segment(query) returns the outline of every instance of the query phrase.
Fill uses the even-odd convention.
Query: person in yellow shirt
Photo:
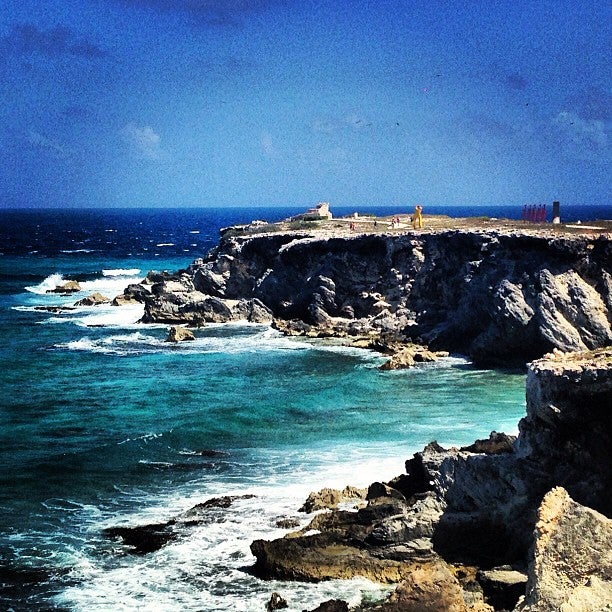
[[[423,207],[420,205],[416,205],[415,208],[414,214],[412,218],[412,224],[414,229],[423,229],[423,220],[422,213]]]

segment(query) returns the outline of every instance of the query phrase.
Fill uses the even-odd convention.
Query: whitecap
[[[175,246],[175,244],[173,243],[159,243],[155,245],[158,247],[162,247]]]
[[[102,272],[103,276],[107,277],[110,276],[132,276],[137,275],[142,271],[137,268],[123,269],[103,269]]]
[[[61,274],[55,273],[45,278],[42,282],[37,285],[33,286],[29,286],[25,287],[26,290],[32,293],[43,295],[49,291],[53,291],[56,287],[66,282],[66,280]]]

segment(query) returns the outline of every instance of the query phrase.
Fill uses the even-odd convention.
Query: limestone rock
[[[58,285],[53,289],[46,292],[53,293],[68,294],[78,292],[82,290],[80,285],[77,281],[73,280],[69,280],[60,285]]]
[[[76,302],[74,306],[93,306],[99,304],[108,303],[110,300],[98,292],[95,292],[90,295]]]
[[[310,493],[307,499],[299,511],[309,513],[325,509],[332,509],[337,508],[340,503],[348,503],[356,504],[361,501],[365,500],[367,489],[359,488],[351,486],[347,486],[342,490],[328,488],[324,488],[317,492]]]
[[[574,502],[563,488],[558,487],[551,490],[544,498],[540,507],[536,526],[533,556],[530,562],[526,597],[517,609],[523,612],[537,612],[552,611],[571,612],[609,609],[612,604],[612,520],[591,509]]]
[[[195,340],[195,337],[191,331],[183,327],[177,326],[172,326],[169,331],[168,335],[165,342],[171,342],[176,343],[186,341],[191,341]]]

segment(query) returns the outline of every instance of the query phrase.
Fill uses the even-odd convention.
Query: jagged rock
[[[53,293],[68,294],[78,292],[82,290],[80,285],[77,281],[73,280],[68,280],[62,284],[57,286],[53,289],[46,292],[49,293]]]
[[[191,341],[195,340],[194,334],[189,330],[183,327],[177,326],[172,326],[169,331],[168,335],[166,338],[165,342],[171,342],[176,343],[186,341]]]
[[[347,602],[341,600],[334,599],[323,602],[316,608],[310,611],[305,610],[302,612],[349,612],[349,608]]]
[[[182,297],[178,292],[172,313],[176,323],[193,323],[191,311],[180,304],[197,301],[192,293],[230,300],[257,298],[277,319],[295,319],[331,334],[340,331],[354,336],[370,331],[403,333],[412,340],[428,344],[432,350],[451,350],[468,354],[480,364],[506,364],[513,360],[523,363],[555,348],[573,350],[600,347],[612,341],[610,314],[612,310],[612,249],[609,237],[548,236],[519,231],[445,230],[420,235],[398,234],[331,237],[311,232],[278,232],[261,235],[226,232],[210,255],[176,276],[159,275],[153,280],[169,289],[168,282],[177,282],[187,288]],[[150,307],[145,320],[169,322],[167,309]],[[339,316],[363,322],[335,328],[335,319]]]
[[[511,453],[513,450],[513,446],[517,436],[508,435],[504,433],[500,433],[493,431],[487,439],[476,440],[473,444],[461,448],[460,450],[475,453],[495,454],[506,453]]]
[[[108,303],[110,300],[98,292],[95,292],[90,295],[76,302],[74,306],[91,306],[99,304]]]
[[[607,610],[612,604],[612,520],[591,509],[576,503],[563,488],[558,487],[551,490],[544,498],[540,507],[535,532],[535,542],[529,569],[526,597],[516,609],[522,612]]]
[[[266,605],[266,610],[269,612],[276,610],[288,608],[288,602],[277,592],[273,592],[270,599]]]
[[[579,355],[557,353],[531,365],[528,374],[528,417],[521,422],[520,434],[514,446],[503,436],[494,434],[476,450],[507,451],[494,454],[474,453],[452,448],[447,450],[433,442],[406,463],[406,473],[388,483],[375,483],[371,486],[367,506],[355,512],[334,511],[317,515],[305,529],[272,542],[258,541],[253,543],[252,550],[257,559],[256,572],[267,577],[314,580],[362,575],[378,581],[398,581],[419,563],[430,562],[440,557],[448,562],[479,567],[484,572],[479,575],[491,600],[517,598],[520,581],[515,574],[502,588],[500,575],[485,572],[501,565],[524,565],[532,538],[536,511],[545,492],[561,481],[605,509],[610,502],[610,398],[612,394],[612,348]],[[474,589],[462,595],[467,609],[486,609]],[[605,567],[611,562],[593,546],[589,549],[595,552],[592,563]],[[598,593],[606,586],[596,575],[590,585]],[[574,603],[584,596],[584,585],[571,596]]]
[[[538,471],[547,473],[547,477],[542,483],[540,499],[553,486],[564,486],[573,499],[608,516],[612,515],[612,412],[610,409],[612,393],[612,347],[584,353],[563,353],[558,351],[530,364],[527,378],[527,416],[520,421],[517,454],[538,464]]]
[[[340,503],[358,503],[366,498],[367,489],[348,486],[341,490],[328,488],[324,488],[317,492],[310,493],[307,499],[299,511],[308,513],[320,510],[337,508]]]

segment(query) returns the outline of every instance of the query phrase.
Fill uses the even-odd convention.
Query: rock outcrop
[[[399,339],[427,344],[433,349],[464,352],[481,364],[502,364],[513,360],[526,362],[556,348],[567,352],[594,349],[612,343],[612,240],[605,236],[540,235],[523,231],[447,230],[415,234],[365,234],[331,237],[298,231],[248,235],[227,231],[207,258],[196,261],[180,274],[152,277],[152,295],[146,296],[144,322],[187,323],[243,319],[268,322],[275,318],[280,329],[299,330],[308,335],[324,335],[395,334]]]
[[[576,503],[563,488],[558,487],[550,491],[544,498],[540,507],[535,532],[535,541],[530,562],[526,596],[517,609],[522,612],[558,611],[563,612],[583,612],[612,609],[612,520],[589,508]]]
[[[90,295],[76,302],[74,306],[93,306],[110,302],[109,298],[104,296],[98,292],[95,292]]]
[[[527,415],[521,422],[517,440],[494,432],[489,439],[466,448],[445,450],[434,442],[406,462],[406,473],[387,483],[373,483],[367,493],[367,506],[354,512],[338,510],[315,516],[307,528],[273,541],[256,540],[251,548],[257,560],[254,571],[262,576],[304,580],[347,578],[358,575],[384,582],[402,581],[405,601],[418,600],[417,576],[423,567],[432,568],[430,594],[442,583],[448,586],[448,609],[482,609],[486,603],[512,608],[518,601],[536,528],[535,561],[531,561],[528,594],[523,604],[528,611],[565,609],[538,603],[550,599],[555,588],[552,576],[568,587],[562,601],[577,605],[584,600],[609,595],[610,570],[590,571],[594,565],[610,568],[610,500],[612,460],[612,348],[585,353],[552,354],[530,364],[527,380]],[[548,490],[563,485],[576,501],[557,490],[542,500]],[[572,569],[569,547],[576,547],[574,559],[583,569]],[[406,603],[406,607],[380,609],[419,609],[416,603]],[[588,563],[580,560],[590,550],[595,556]],[[575,546],[575,541],[584,536],[585,545]],[[477,591],[485,596],[485,603],[473,594]],[[448,571],[458,580],[449,580]]]

